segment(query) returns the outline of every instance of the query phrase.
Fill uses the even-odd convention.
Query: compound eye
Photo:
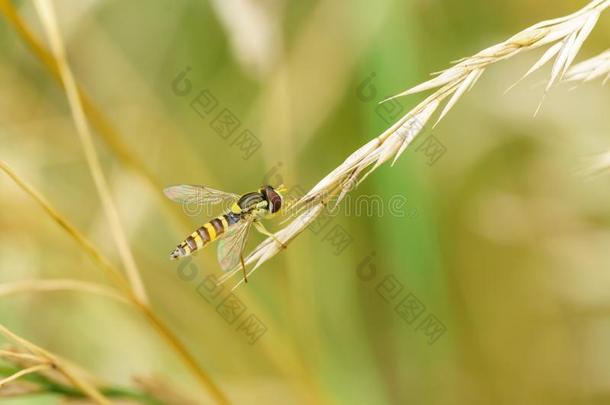
[[[268,186],[265,190],[267,198],[269,202],[270,206],[270,213],[274,213],[278,212],[281,208],[282,203],[282,199],[280,195],[272,188]]]

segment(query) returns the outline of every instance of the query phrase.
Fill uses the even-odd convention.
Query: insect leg
[[[248,282],[247,278],[247,274],[245,265],[244,261],[243,256],[244,255],[240,254],[240,259],[242,267],[243,273],[244,282]]]
[[[254,224],[255,228],[262,234],[272,238],[272,239],[280,245],[283,249],[287,249],[287,245],[286,245],[282,242],[272,233],[267,230],[261,222],[256,221]]]

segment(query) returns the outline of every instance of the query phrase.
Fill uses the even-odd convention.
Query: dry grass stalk
[[[64,217],[38,192],[31,186],[19,177],[9,166],[6,162],[0,160],[0,169],[10,177],[17,185],[37,202],[51,218],[75,240],[81,247],[102,269],[108,276],[111,281],[123,292],[127,295],[131,295],[131,290],[123,274],[111,264],[84,235]]]
[[[0,398],[16,397],[37,394],[49,394],[61,398],[64,402],[84,404],[101,403],[98,397],[93,398],[73,383],[70,375],[66,373],[65,368],[70,368],[69,373],[76,375],[95,388],[108,403],[137,403],[154,405],[167,404],[195,404],[182,399],[165,381],[159,381],[157,385],[162,385],[164,389],[157,390],[146,387],[139,389],[110,385],[102,382],[78,367],[53,354],[51,359],[22,347],[12,345],[0,351],[0,375],[5,376],[0,381]]]
[[[50,205],[46,199],[18,176],[5,162],[0,161],[0,169],[15,181],[17,185],[36,200],[43,208],[94,260],[109,276],[136,310],[140,312],[149,323],[175,352],[192,373],[197,380],[215,399],[219,404],[229,404],[228,400],[220,389],[198,364],[185,346],[157,316],[147,304],[143,303],[134,296],[123,274],[114,267],[110,262],[85,236],[54,208]]]
[[[169,405],[198,405],[192,399],[187,397],[182,393],[178,391],[173,387],[168,384],[166,379],[162,377],[147,377],[139,376],[134,378],[135,382],[142,390],[155,398],[159,399],[161,403]]]
[[[32,373],[46,373],[51,375],[51,378],[58,378],[63,381],[67,382],[82,392],[97,404],[109,405],[112,403],[103,396],[95,386],[95,379],[75,365],[45,350],[12,332],[3,325],[0,324],[0,334],[10,341],[19,346],[22,350],[10,350],[11,354],[7,355],[5,350],[0,353],[0,357],[16,359],[20,360],[26,366],[14,374],[0,381],[0,386],[11,383],[19,378]]]
[[[155,177],[146,167],[142,160],[137,157],[122,140],[121,136],[106,117],[99,109],[81,86],[77,84],[77,90],[81,100],[85,114],[94,128],[108,147],[125,166],[130,168],[150,185],[155,194],[160,196],[160,201],[170,214],[175,213],[173,204],[156,191],[162,189],[163,185],[157,181]],[[6,19],[10,23],[26,45],[30,48],[34,56],[38,58],[42,64],[49,72],[52,78],[62,84],[62,80],[59,72],[58,65],[53,56],[44,48],[24,22],[10,0],[0,0],[0,10]],[[176,220],[186,226],[190,226],[190,222],[183,215],[173,215]]]
[[[564,77],[564,81],[575,81],[586,82],[594,80],[605,75],[603,82],[604,85],[610,78],[610,48],[600,54],[577,64],[570,68]]]
[[[0,283],[0,297],[8,296],[25,292],[40,292],[63,291],[74,291],[85,292],[110,298],[122,303],[128,303],[127,299],[113,290],[93,283],[70,279],[50,279],[46,280],[23,280],[5,283]]]
[[[121,139],[120,135],[87,94],[85,90],[77,84],[79,94],[83,105],[84,111],[91,124],[109,148],[124,165],[130,168],[157,191],[164,188],[146,167],[140,159],[131,152]],[[9,0],[0,0],[0,10],[6,19],[13,27],[17,33],[51,75],[51,77],[61,83],[61,79],[55,59],[42,45],[25,23]],[[160,200],[177,221],[188,227],[192,226],[186,216],[177,214],[174,206],[167,198],[161,198]],[[269,348],[265,344],[264,349],[277,353],[278,347]],[[257,307],[257,313],[264,313],[263,307]],[[284,366],[284,362],[277,362],[279,366]],[[298,367],[301,363],[296,362],[293,366]],[[267,325],[271,322],[268,318]],[[155,194],[161,196],[161,192]]]
[[[545,93],[556,83],[561,81],[577,55],[582,45],[596,24],[602,11],[610,6],[610,0],[594,0],[577,12],[566,16],[538,23],[522,31],[503,42],[487,48],[472,56],[461,59],[453,66],[437,74],[434,78],[401,93],[391,98],[437,89],[383,133],[354,152],[340,165],[320,181],[296,204],[300,214],[287,226],[274,235],[286,246],[321,214],[332,198],[337,203],[379,166],[392,158],[392,165],[409,145],[444,101],[448,99],[436,121],[436,125],[466,92],[470,90],[489,66],[512,57],[525,51],[545,46],[550,47],[523,77],[528,76],[554,58],[551,74]],[[268,237],[254,249],[245,260],[246,265],[254,265],[248,273],[248,277],[265,262],[280,252],[282,247]],[[220,279],[224,282],[240,271],[240,267],[236,267]],[[241,285],[242,279],[235,287]]]
[[[111,196],[107,182],[102,170],[93,142],[89,127],[84,112],[77,86],[71,69],[67,61],[64,47],[52,4],[47,0],[36,0],[35,4],[52,49],[66,93],[72,115],[84,152],[92,176],[106,215],[109,225],[135,296],[142,302],[147,302],[146,292],[122,226],[118,213]]]
[[[9,384],[0,387],[0,397],[6,398],[22,396],[26,395],[30,395],[41,392],[42,388],[35,384],[28,381],[21,380],[17,380]]]
[[[155,195],[162,196],[160,200],[167,209],[168,213],[173,215],[174,219],[188,228],[191,224],[186,216],[178,214],[173,204],[158,191],[164,187],[147,168],[142,161],[129,148],[122,140],[121,136],[102,112],[98,108],[84,89],[77,84],[78,90],[83,106],[84,111],[92,126],[100,137],[121,163],[131,169],[155,190]],[[50,73],[51,77],[61,84],[61,79],[55,58],[47,51],[20,16],[10,0],[0,0],[0,11],[35,57],[41,62],[43,67]],[[264,350],[268,351],[269,358],[274,359],[278,352],[278,346],[280,342],[276,341],[271,348],[263,345]],[[266,310],[262,307],[257,305],[256,312],[262,315]],[[285,361],[275,361],[277,366],[286,368]],[[267,324],[272,330],[271,317],[266,317]],[[299,367],[303,364],[296,361],[290,366]],[[242,298],[248,293],[242,291]],[[302,374],[307,374],[307,370],[303,370]],[[256,296],[250,299],[257,300]],[[298,357],[292,353],[293,358]],[[250,305],[254,305],[251,301]]]
[[[51,367],[49,364],[39,364],[21,370],[17,372],[10,376],[0,380],[0,388],[9,383],[16,380],[25,375],[48,369]]]

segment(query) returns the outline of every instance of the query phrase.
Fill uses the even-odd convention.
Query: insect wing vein
[[[223,271],[228,271],[230,270],[240,263],[240,258],[244,251],[248,235],[253,221],[251,220],[244,220],[244,221],[236,224],[229,228],[229,230],[219,242],[217,252],[218,261]]]
[[[183,184],[168,187],[164,189],[165,195],[170,199],[178,203],[192,205],[215,205],[217,204],[233,202],[239,199],[239,195],[225,192],[204,186]]]

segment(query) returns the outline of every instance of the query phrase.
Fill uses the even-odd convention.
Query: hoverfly
[[[201,226],[188,236],[170,253],[170,259],[174,260],[191,255],[207,246],[215,240],[219,240],[217,251],[218,261],[223,271],[228,271],[241,263],[244,275],[244,281],[247,281],[243,254],[250,229],[253,226],[261,233],[272,238],[284,248],[284,244],[265,228],[260,220],[273,216],[281,209],[284,199],[281,193],[287,189],[283,186],[276,188],[269,185],[262,186],[259,190],[241,195],[229,193],[198,185],[175,185],[164,189],[165,195],[173,201],[183,204],[213,205],[222,203],[227,204],[233,203],[228,212],[213,219]]]

